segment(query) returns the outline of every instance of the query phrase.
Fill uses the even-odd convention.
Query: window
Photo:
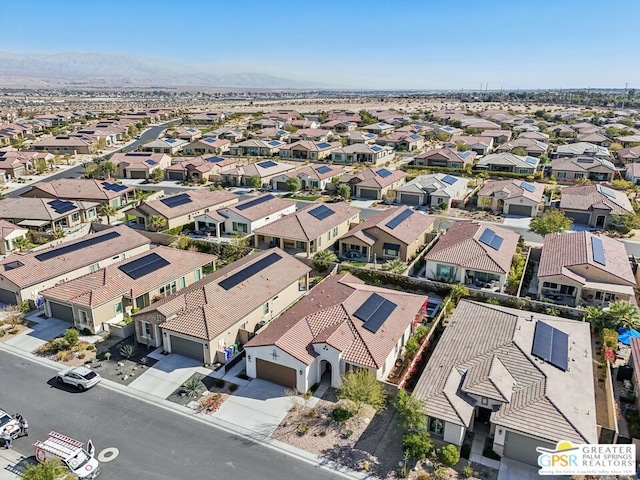
[[[88,316],[87,312],[83,310],[79,310],[79,314],[80,322],[81,325],[87,325],[88,323]]]
[[[78,212],[72,214],[72,221],[74,222],[78,222],[80,220],[80,216]]]
[[[338,227],[334,227],[333,232],[333,236],[336,237],[338,236]]]
[[[389,257],[398,257],[399,255],[399,250],[394,249],[384,248],[383,251],[383,255]]]
[[[482,397],[481,400],[481,404],[484,405],[488,405],[488,399],[486,397]]]
[[[96,213],[96,210],[93,208],[92,208],[88,210],[87,209],[86,214],[87,218],[91,218],[95,217]]]
[[[322,241],[321,243],[322,237],[318,237],[317,242],[317,247],[320,247],[322,243]]]
[[[429,418],[428,429],[430,433],[434,434],[435,435],[442,436],[443,434],[444,426],[444,422],[441,420],[436,418],[430,417]]]
[[[445,200],[443,198],[439,197],[437,199],[437,204],[440,205],[443,203],[444,203]]]
[[[174,281],[160,288],[160,294],[163,295],[167,296],[176,292],[176,282]]]
[[[141,322],[141,337],[144,338],[151,338],[152,334],[152,326],[150,323],[146,322]]]
[[[195,280],[198,281],[201,279],[201,273],[200,269],[199,269],[195,271]]]
[[[99,268],[99,263],[95,263],[90,266],[90,272],[96,272],[100,267]]]
[[[185,277],[181,277],[179,280],[179,287],[181,288],[185,288]]]
[[[554,290],[558,288],[558,284],[550,282],[543,282],[543,288],[554,289]]]
[[[528,169],[519,169],[519,174],[528,174],[530,173]]]
[[[117,302],[114,307],[115,313],[116,316],[121,315],[123,312],[122,302]]]
[[[274,298],[273,296],[272,303],[274,303],[278,300],[279,296],[275,296]]]
[[[331,233],[332,233],[330,230],[327,234],[327,240],[330,241],[331,239]]]
[[[444,265],[438,264],[436,270],[436,280],[452,280],[454,273],[454,267],[450,265]]]
[[[566,172],[558,172],[556,176],[557,179],[566,179],[567,175]]]
[[[234,231],[242,233],[248,233],[248,227],[246,223],[234,222],[232,222],[232,227],[233,231]]]
[[[146,305],[146,304],[144,296],[143,294],[135,299],[135,302],[136,308],[141,309],[145,307]]]
[[[574,179],[580,179],[584,178],[584,173],[575,173],[574,175]]]
[[[269,314],[270,309],[269,302],[268,302],[264,304],[263,309],[263,315],[265,315]]]

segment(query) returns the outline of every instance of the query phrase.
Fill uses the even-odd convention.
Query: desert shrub
[[[403,448],[409,455],[411,457],[417,460],[425,459],[433,446],[433,443],[428,432],[412,432],[410,433],[406,433],[402,438]]]
[[[135,355],[138,349],[137,345],[133,343],[132,344],[128,344],[124,345],[120,348],[120,353],[124,358],[129,359]]]
[[[422,473],[417,476],[417,480],[430,480],[431,478],[430,474],[426,473]]]
[[[202,382],[196,377],[192,377],[185,382],[182,386],[183,390],[189,398],[195,398],[199,395],[202,386]]]
[[[63,337],[69,347],[73,347],[77,345],[79,340],[79,333],[77,329],[73,328],[69,328],[65,330]]]
[[[76,356],[80,359],[84,359],[86,357],[86,353],[81,353]]]
[[[215,393],[213,394],[209,394],[200,398],[198,402],[198,411],[201,413],[212,413],[218,410],[223,401],[222,395],[219,393]]]
[[[444,466],[440,466],[442,467],[439,467],[434,471],[433,476],[438,480],[446,480],[450,478],[451,478],[451,476],[448,468]]]
[[[13,328],[9,330],[8,333],[14,335],[18,333],[19,331],[19,329],[17,328]]]
[[[465,478],[469,478],[473,476],[474,472],[473,468],[470,464],[471,463],[468,464],[462,468],[462,473],[464,477]]]
[[[89,351],[93,351],[97,348],[94,345],[90,344],[86,346],[85,350]]]
[[[66,358],[69,353],[70,355],[70,352],[66,350],[62,350],[57,352],[56,356],[59,361],[64,361]]]
[[[386,402],[386,392],[382,383],[378,381],[375,376],[368,371],[359,369],[350,371],[343,376],[342,380],[342,384],[337,394],[339,398],[353,402],[357,411],[365,404],[369,405],[377,411],[381,410],[384,406]]]
[[[439,457],[442,462],[448,466],[453,466],[457,464],[460,459],[460,453],[458,449],[455,445],[449,444],[441,449],[439,453]]]
[[[237,384],[230,384],[229,389],[232,393],[233,392],[237,391],[239,387],[238,386]]]
[[[225,381],[221,379],[217,379],[214,384],[215,387],[221,389],[225,387]]]
[[[346,409],[341,407],[336,407],[332,412],[332,416],[335,421],[339,423],[343,423],[345,422],[352,417],[353,417],[353,413]]]
[[[302,436],[308,433],[308,427],[305,425],[303,425],[299,427],[297,431],[298,433],[298,435]]]
[[[108,351],[103,354],[103,356],[104,360],[109,361],[112,355],[111,352]]]

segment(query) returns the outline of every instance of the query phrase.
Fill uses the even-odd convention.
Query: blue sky
[[[484,0],[395,0],[341,1],[193,0],[186,2],[158,0],[112,0],[108,2],[78,1],[24,0],[12,20],[4,22],[0,50],[16,53],[57,53],[67,51],[96,52],[142,56],[176,62],[218,65],[223,72],[257,72],[354,88],[477,89],[488,83],[489,89],[584,87],[640,87],[640,0]]]

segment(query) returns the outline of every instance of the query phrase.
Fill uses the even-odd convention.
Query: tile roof
[[[262,161],[258,162],[252,163],[226,171],[225,174],[231,176],[235,175],[249,177],[257,175],[261,178],[271,177],[283,173],[296,169],[295,165],[272,161],[277,165],[265,168],[259,165]]]
[[[224,216],[226,211],[230,211],[250,221],[254,221],[282,211],[296,205],[295,201],[268,194],[257,196],[222,209],[217,212]],[[241,208],[250,203],[263,198],[268,200],[256,204],[247,208]]]
[[[515,168],[523,168],[535,170],[539,162],[538,158],[526,156],[521,156],[506,152],[491,154],[485,156],[479,160],[476,166],[482,168],[491,165],[503,165],[512,166]],[[527,162],[527,159],[531,159],[531,163]]]
[[[551,161],[552,171],[557,171],[586,172],[594,168],[599,168],[603,167],[606,169],[610,170],[610,173],[616,173],[616,168],[609,160],[593,157],[565,157],[556,159]]]
[[[213,209],[220,208],[230,203],[236,203],[239,197],[235,194],[224,191],[211,191],[207,189],[195,189],[166,196],[160,199],[145,201],[142,205],[147,206],[166,218],[170,219],[175,218],[207,208]],[[181,195],[187,195],[192,201],[179,205],[172,208],[165,204],[163,201]]]
[[[486,147],[491,147],[493,144],[493,137],[472,136],[458,135],[453,135],[448,143],[453,144],[460,142],[470,146],[478,144],[482,145]]]
[[[611,190],[616,194],[614,199],[602,192],[600,185],[587,185],[575,187],[566,187],[562,189],[560,205],[560,209],[591,211],[597,209],[607,210],[612,214],[618,214],[633,213],[634,211],[629,199],[624,191]]]
[[[339,225],[356,217],[353,221],[357,222],[359,218],[360,210],[352,207],[346,202],[329,204],[313,204],[290,215],[285,216],[274,222],[259,228],[253,232],[258,235],[265,235],[297,240],[306,242],[313,240]],[[335,213],[323,219],[319,220],[308,212],[320,206],[318,205],[323,205]]]
[[[496,149],[499,151],[511,151],[517,148],[523,148],[527,151],[532,151],[542,153],[546,152],[548,148],[547,144],[538,140],[530,138],[523,138],[519,137],[519,138],[507,142],[501,145]]]
[[[114,198],[118,198],[124,194],[133,192],[136,189],[132,186],[127,186],[122,190],[117,192],[104,187],[103,183],[115,183],[115,180],[106,180],[75,178],[60,178],[55,180],[39,182],[33,185],[27,195],[37,197],[42,192],[57,198],[72,200],[88,200],[100,202],[106,202]]]
[[[475,151],[459,152],[454,148],[444,147],[446,148],[442,148],[432,149],[417,155],[413,158],[418,159],[428,159],[434,156],[443,156],[447,158],[453,162],[458,162],[462,161],[464,163],[472,162],[478,154]]]
[[[564,156],[579,156],[592,153],[596,156],[609,157],[609,151],[607,148],[586,142],[577,142],[565,145],[559,145],[556,149],[556,153],[559,157]]]
[[[512,231],[490,225],[484,225],[474,221],[456,221],[447,231],[425,257],[427,261],[443,262],[462,266],[469,269],[474,269],[504,274],[509,272],[520,235]],[[480,238],[486,229],[491,229],[504,239],[498,250],[492,248],[479,241]]]
[[[99,270],[39,292],[43,297],[56,301],[66,302],[81,306],[94,307],[123,296],[133,299],[139,296],[161,287],[215,260],[215,256],[161,246],[148,251],[143,252],[124,261],[113,264]],[[168,265],[164,266],[137,279],[132,279],[119,268],[153,253],[168,261]]]
[[[451,175],[440,173],[434,173],[436,174],[421,175],[413,179],[402,186],[397,188],[395,192],[414,193],[428,193],[432,195],[443,196],[447,196],[453,199],[462,199],[466,194],[469,180]],[[455,178],[457,180],[452,184],[442,181],[447,176]]]
[[[78,212],[78,209],[83,208],[78,204],[82,202],[70,202],[77,207],[63,213],[59,213],[48,203],[54,200],[50,198],[14,197],[7,197],[0,200],[0,218],[20,220],[38,220],[49,221],[62,219],[67,217],[73,213]],[[98,204],[89,204],[89,206],[95,206]]]
[[[16,237],[12,233],[16,232],[23,235],[28,233],[28,229],[20,227],[12,223],[5,220],[0,219],[0,240],[8,239],[10,237]]]
[[[25,288],[69,273],[79,269],[113,257],[145,245],[150,245],[150,240],[144,236],[127,226],[123,225],[47,248],[30,251],[26,253],[14,253],[0,261],[0,274],[7,280],[21,288]],[[97,246],[88,246],[80,249],[41,260],[37,258],[40,254],[52,252],[67,246],[78,244],[90,239],[113,234],[112,232],[118,233],[117,237],[108,239]]]
[[[538,271],[538,277],[543,277],[555,275],[566,275],[583,283],[588,280],[601,281],[601,275],[591,279],[588,268],[606,272],[619,279],[621,284],[635,285],[636,282],[624,244],[618,240],[602,235],[584,231],[580,232],[570,232],[563,234],[550,234],[545,236]],[[602,265],[594,261],[592,242],[593,237],[601,239],[603,247],[606,265]]]
[[[175,332],[205,340],[212,340],[242,320],[249,314],[309,273],[311,269],[303,263],[278,248],[273,248],[266,251],[247,256],[207,276],[201,280],[141,310],[139,314],[156,311],[168,319],[160,326],[165,330]],[[218,284],[225,279],[274,253],[278,254],[281,258],[233,288],[226,290]]]
[[[491,420],[493,424],[551,441],[569,440],[575,443],[591,443],[596,441],[597,435],[590,334],[587,323],[503,307],[462,300],[456,308],[414,390],[413,395],[424,403],[426,414],[458,425],[469,426],[473,418],[475,401],[469,394],[485,396],[502,402],[500,408],[492,413]],[[541,320],[569,335],[569,370],[563,371],[537,358],[531,353],[536,322]]]
[[[348,174],[344,175],[339,179],[338,183],[355,183],[362,187],[384,188],[406,177],[407,175],[404,171],[398,170],[389,170],[392,174],[385,177],[380,176],[377,172],[383,169],[382,167],[376,167],[375,169],[369,168],[359,173],[353,174]]]
[[[542,201],[544,190],[544,186],[536,182],[527,182],[520,180],[510,179],[508,180],[499,180],[486,182],[482,189],[478,192],[478,196],[494,196],[498,193],[502,192],[506,195],[505,199],[510,199],[522,197],[532,200],[538,203]],[[523,183],[533,186],[534,191],[532,192],[521,186],[522,182]]]
[[[204,155],[187,159],[173,163],[164,170],[171,171],[187,171],[193,169],[206,173],[218,168],[221,168],[237,164],[239,160],[237,158],[229,157],[218,157],[212,154]],[[216,162],[209,161],[206,159],[220,159],[220,161],[214,161]]]
[[[316,356],[313,344],[326,343],[340,351],[342,360],[359,365],[378,369],[382,366],[408,327],[412,323],[426,301],[426,297],[418,295],[365,285],[362,281],[350,275],[331,275],[317,285],[301,300],[268,326],[264,331],[245,344],[245,348],[269,345],[276,346],[306,364],[311,364]],[[364,328],[362,321],[353,315],[373,292],[396,304],[396,307],[378,331],[374,333]]]

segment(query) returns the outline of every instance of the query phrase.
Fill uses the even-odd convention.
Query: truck
[[[85,480],[91,480],[97,477],[100,472],[100,466],[98,461],[95,457],[95,447],[90,439],[87,443],[87,449],[84,448],[84,443],[56,432],[52,431],[48,435],[47,439],[43,441],[38,441],[34,444],[36,461],[41,462],[54,459],[60,461],[64,465],[74,474],[79,478]]]

